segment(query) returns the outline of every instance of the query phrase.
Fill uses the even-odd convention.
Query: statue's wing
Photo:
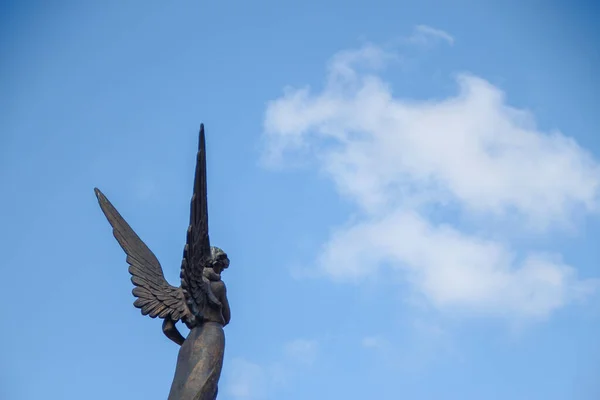
[[[208,231],[208,218],[206,164],[205,140],[204,125],[201,123],[195,174],[193,195],[191,200],[190,223],[187,233],[187,241],[184,249],[181,273],[181,284],[188,305],[193,315],[200,315],[207,301],[217,301],[213,297],[208,283],[203,278],[203,269],[211,261],[211,250]]]
[[[137,298],[133,305],[140,309],[143,315],[148,315],[153,318],[157,317],[164,318],[170,317],[173,321],[186,320],[189,315],[182,289],[172,286],[166,281],[160,263],[156,257],[133,230],[99,189],[95,188],[95,192],[102,210],[112,227],[114,236],[126,254],[132,281],[135,286],[132,293]]]

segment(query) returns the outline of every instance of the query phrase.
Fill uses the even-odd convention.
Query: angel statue
[[[168,400],[214,400],[217,396],[219,379],[223,362],[225,340],[223,327],[230,322],[230,312],[225,285],[221,278],[221,272],[229,266],[228,256],[223,250],[209,245],[205,137],[203,123],[200,128],[199,148],[197,155],[193,195],[191,201],[190,220],[180,273],[181,287],[171,286],[166,280],[159,262],[156,257],[132,229],[101,191],[96,188],[95,192],[102,210],[112,227],[114,236],[126,254],[133,285],[133,295],[137,298],[133,305],[140,309],[142,314],[154,318],[158,317],[164,320],[162,328],[165,335],[180,346],[174,378]],[[174,324],[179,321],[185,323],[190,331],[187,338],[183,337]]]

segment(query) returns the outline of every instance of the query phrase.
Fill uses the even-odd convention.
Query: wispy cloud
[[[242,358],[235,358],[232,363],[224,380],[224,391],[233,398],[243,400],[257,400],[265,398],[271,395],[279,388],[289,383],[300,372],[305,368],[310,366],[318,357],[318,344],[317,340],[295,339],[284,344],[280,356],[265,363],[258,363]]]
[[[433,363],[451,359],[455,361],[460,361],[462,356],[455,347],[453,338],[437,323],[422,318],[418,318],[402,325],[403,337],[400,341],[380,335],[372,335],[363,338],[361,343],[363,348],[378,359],[377,363],[404,373],[410,373],[422,371]]]
[[[267,388],[268,382],[268,378],[264,369],[260,365],[248,361],[242,358],[237,358],[231,361],[229,378],[225,387],[225,392],[230,396],[236,399],[259,399],[264,398]]]
[[[376,335],[372,335],[374,336],[368,336],[363,338],[361,342],[362,346],[366,348],[373,349],[378,349],[376,350],[384,349],[389,346],[389,342],[384,338],[382,336]]]
[[[433,220],[427,211],[431,206],[456,210],[480,223],[480,228],[486,228],[486,221],[511,221],[515,228],[541,234],[566,227],[576,214],[596,212],[599,204],[600,167],[596,160],[572,139],[559,132],[544,132],[536,128],[533,115],[508,105],[501,90],[480,77],[464,74],[457,76],[458,94],[441,100],[418,101],[394,97],[388,84],[376,72],[393,56],[373,45],[353,51],[345,51],[335,56],[329,66],[327,85],[320,93],[312,93],[309,88],[288,89],[283,96],[268,104],[265,117],[265,136],[269,144],[266,156],[273,162],[284,165],[291,155],[311,158],[332,181],[341,195],[354,201],[363,218],[335,231],[316,260],[320,271],[335,280],[359,281],[385,263],[403,273],[418,294],[439,310],[522,318],[543,318],[572,301],[578,300],[598,289],[597,280],[578,280],[576,270],[554,252],[518,251],[506,240],[462,230],[460,225]],[[415,30],[418,34],[453,42],[447,33],[421,25]]]
[[[425,25],[417,25],[414,29],[412,34],[408,37],[408,42],[418,44],[426,44],[437,41],[442,41],[446,42],[450,45],[453,45],[455,41],[454,37],[448,33],[440,29],[433,28],[429,26]]]
[[[287,357],[294,361],[299,362],[305,364],[312,364],[315,360],[317,356],[318,344],[316,340],[297,339],[290,342],[285,345],[285,353]]]

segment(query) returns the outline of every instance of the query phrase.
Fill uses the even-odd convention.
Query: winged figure
[[[229,266],[228,256],[223,250],[210,246],[208,224],[205,133],[201,124],[189,224],[180,272],[181,286],[176,288],[167,282],[158,259],[134,231],[100,190],[95,187],[95,192],[102,210],[113,229],[114,236],[126,254],[133,285],[134,306],[140,309],[142,314],[163,319],[163,333],[170,339],[181,346],[178,357],[175,375],[168,400],[216,400],[217,386],[222,367],[225,342],[223,327],[230,322],[230,312],[225,285],[221,279],[221,272]],[[175,325],[180,320],[190,329],[187,339],[183,337]]]

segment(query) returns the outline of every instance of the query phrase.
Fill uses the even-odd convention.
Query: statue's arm
[[[203,273],[202,279],[205,284],[205,286],[207,293],[209,301],[218,307],[221,306],[221,302],[219,300],[215,295],[213,292],[210,280]]]
[[[224,320],[224,326],[226,326],[230,321],[231,317],[231,313],[229,304],[227,296],[227,292],[225,284],[223,282],[223,293],[220,300],[222,305],[222,313]]]
[[[164,321],[162,326],[163,332],[169,339],[181,346],[184,343],[185,339],[177,329],[174,323],[170,318],[166,318]]]

